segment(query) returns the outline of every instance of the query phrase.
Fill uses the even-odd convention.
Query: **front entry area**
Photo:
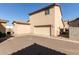
[[[51,36],[51,26],[36,26],[34,29],[34,33],[38,35],[47,36]]]

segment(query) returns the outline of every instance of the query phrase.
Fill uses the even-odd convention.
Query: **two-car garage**
[[[30,33],[37,34],[35,35],[47,36],[51,36],[51,25],[39,25],[31,27],[31,25],[27,23],[20,22],[14,21],[13,26],[14,24],[13,29],[15,37],[16,36],[24,35]]]
[[[38,35],[49,36],[51,36],[51,26],[35,26],[34,29],[34,33]]]

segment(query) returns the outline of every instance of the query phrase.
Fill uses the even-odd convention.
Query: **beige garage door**
[[[48,35],[50,36],[50,27],[35,27],[34,30],[35,35],[36,34],[45,36]]]

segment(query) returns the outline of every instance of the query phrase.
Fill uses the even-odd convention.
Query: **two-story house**
[[[53,4],[51,5],[46,7],[33,12],[29,14],[30,18],[29,22],[32,26],[33,30],[32,29],[33,33],[41,35],[47,35],[52,36],[56,36],[60,35],[61,28],[62,30],[64,28],[63,24],[64,24],[62,20],[62,17],[61,8],[59,4]]]
[[[18,27],[14,25],[14,27],[16,29],[16,27],[17,27],[18,31],[14,30],[14,33],[16,33],[17,34],[18,33],[19,34],[20,33],[21,34],[22,33],[22,34],[26,32],[27,33],[26,29],[28,29],[28,27],[32,27],[30,28],[31,30],[27,32],[33,33],[32,34],[36,34],[36,35],[43,35],[43,36],[57,36],[60,35],[61,30],[62,31],[63,28],[64,28],[64,25],[63,24],[64,24],[62,18],[61,8],[59,4],[53,4],[48,6],[40,9],[31,13],[29,13],[29,17],[31,18],[28,21],[27,23],[29,23],[30,24],[30,26],[28,24],[24,24],[24,25],[22,23],[19,24]],[[23,29],[23,27],[25,28],[25,26],[26,26],[26,29]],[[19,28],[22,28],[22,29],[19,29]],[[16,23],[15,21],[14,23]],[[19,26],[19,25],[21,25]],[[23,31],[25,31],[23,32]],[[22,25],[21,24],[22,24]],[[23,26],[22,25],[23,25]],[[27,25],[27,26],[26,25]]]

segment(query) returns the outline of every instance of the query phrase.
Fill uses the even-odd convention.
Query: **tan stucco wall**
[[[51,25],[49,24],[53,25],[54,23],[54,11],[53,10],[55,9],[51,8],[50,10],[50,14],[49,15],[45,15],[45,11],[42,11],[37,13],[30,16],[30,23],[34,25]]]
[[[51,25],[51,35],[54,35],[54,9],[52,7],[50,10],[50,14],[49,15],[45,15],[45,10],[37,13],[33,15],[30,16],[30,22],[28,22],[34,26],[35,24],[35,26],[40,25]],[[34,28],[34,27],[33,26],[33,28]],[[33,29],[33,31],[34,31],[34,30]]]
[[[60,29],[64,28],[62,20],[62,17],[60,7],[56,6],[54,8],[55,14],[54,12],[55,16],[55,36],[60,35]]]
[[[52,36],[56,36],[60,34],[60,28],[63,28],[63,24],[61,19],[62,17],[61,13],[60,8],[59,6],[55,6],[51,8],[50,9],[50,14],[49,15],[45,15],[45,11],[42,11],[37,13],[30,16],[30,24],[34,25],[32,26],[39,25],[51,25],[51,34]]]
[[[15,36],[23,35],[29,33],[31,33],[31,26],[30,25],[20,24],[14,23],[13,26],[13,31]]]
[[[0,31],[4,33],[6,33],[6,25],[8,24],[4,23],[0,23]]]
[[[69,36],[70,40],[74,40],[79,41],[79,27],[69,27]]]

